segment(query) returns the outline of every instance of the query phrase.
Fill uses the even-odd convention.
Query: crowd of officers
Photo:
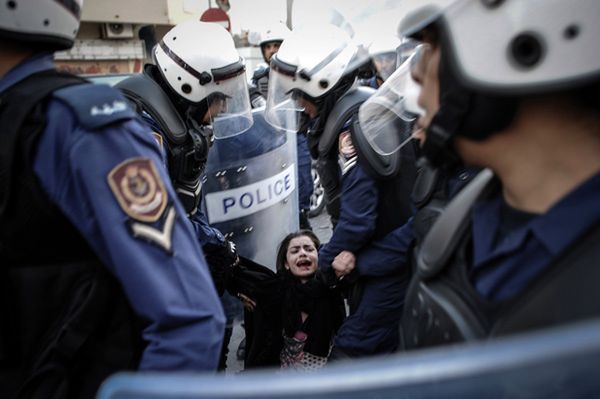
[[[269,67],[255,75],[257,88],[248,91],[244,65],[228,32],[216,24],[189,21],[173,27],[153,50],[153,63],[115,89],[55,70],[52,52],[72,46],[80,24],[82,0],[19,0],[0,5],[0,286],[3,321],[0,331],[0,397],[93,397],[102,380],[118,370],[215,370],[222,359],[225,317],[219,297],[226,290],[241,297],[250,313],[260,311],[261,301],[244,290],[244,275],[255,276],[231,242],[209,224],[201,206],[201,178],[213,140],[245,132],[252,124],[251,106],[264,106],[264,117],[274,128],[297,132],[303,171],[314,159],[323,183],[334,228],[331,240],[322,246],[308,229],[290,235],[281,243],[276,276],[250,282],[268,286],[287,270],[297,278],[278,311],[260,313],[262,318],[281,318],[261,331],[279,327],[277,356],[250,366],[333,361],[513,334],[598,317],[600,304],[596,297],[600,224],[600,112],[597,99],[600,80],[600,52],[597,45],[599,4],[596,0],[508,1],[432,0],[408,10],[399,25],[394,73],[387,64],[365,79],[364,54],[346,30],[334,25],[298,27],[263,50]],[[332,325],[332,314],[322,310],[343,297],[349,306],[344,320]],[[304,213],[312,184],[300,178],[301,223],[310,229]]]

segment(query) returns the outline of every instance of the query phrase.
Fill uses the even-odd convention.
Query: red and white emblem
[[[161,178],[154,165],[150,159],[141,158],[133,158],[121,163],[111,170],[108,176],[108,180],[110,187],[124,212],[134,219],[145,222],[155,222],[162,216],[167,204],[167,193]]]

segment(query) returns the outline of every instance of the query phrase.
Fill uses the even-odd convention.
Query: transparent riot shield
[[[298,204],[297,181],[296,142],[295,134],[276,129],[264,121],[263,108],[252,111],[254,122],[252,128],[237,136],[216,140],[210,150],[203,185],[204,206],[210,224],[220,230],[227,238],[235,243],[239,254],[275,270],[275,261],[277,248],[281,240],[289,233],[298,230]]]
[[[140,399],[144,398],[163,399],[179,398],[196,399],[236,399],[243,398],[266,399],[361,399],[382,398],[430,399],[449,398],[472,399],[488,398],[521,399],[572,398],[583,399],[600,397],[600,380],[598,376],[598,365],[600,361],[600,320],[552,328],[518,336],[462,345],[444,346],[422,351],[413,351],[346,362],[336,362],[316,373],[295,373],[272,369],[254,370],[235,375],[156,373],[124,373],[113,375],[102,386],[96,399]]]

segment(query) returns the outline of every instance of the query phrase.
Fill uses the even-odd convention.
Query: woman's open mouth
[[[297,267],[302,268],[309,268],[312,266],[312,262],[309,260],[302,260],[296,263]]]

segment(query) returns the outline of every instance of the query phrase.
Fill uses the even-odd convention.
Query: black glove
[[[207,245],[203,247],[205,258],[207,262],[216,288],[219,296],[223,295],[228,280],[234,267],[238,266],[239,260],[234,242],[226,241],[221,246]]]

